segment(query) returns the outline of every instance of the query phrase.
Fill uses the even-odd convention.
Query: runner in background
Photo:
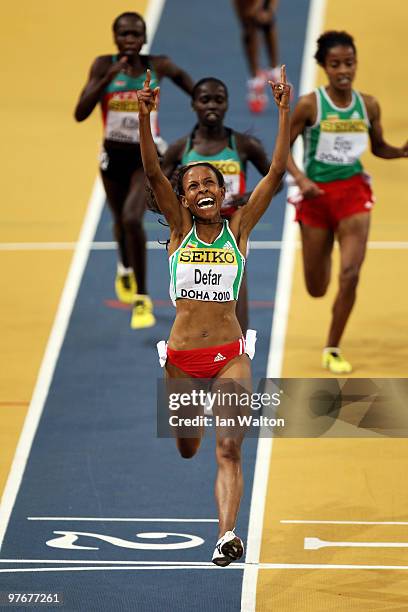
[[[278,0],[234,0],[235,10],[241,25],[242,35],[242,42],[251,77],[248,81],[247,101],[250,111],[254,113],[262,113],[267,106],[268,100],[265,90],[266,82],[270,80],[275,82],[279,80],[280,74],[277,30],[276,25],[276,13]],[[269,64],[265,71],[261,68],[260,59],[260,39],[264,42]]]
[[[133,306],[131,320],[131,328],[151,327],[155,322],[152,303],[147,291],[146,280],[146,240],[143,224],[145,208],[145,182],[141,157],[139,139],[137,91],[143,87],[147,68],[151,71],[152,86],[156,86],[164,76],[169,78],[187,94],[191,94],[193,83],[189,75],[177,66],[166,56],[141,55],[140,51],[146,42],[146,23],[138,13],[128,12],[118,15],[113,24],[113,34],[118,53],[114,55],[105,55],[97,57],[92,64],[88,81],[81,94],[75,110],[76,121],[85,121],[99,102],[101,106],[104,129],[104,140],[100,158],[100,169],[108,203],[113,217],[114,236],[118,244],[119,257],[115,286],[118,299]],[[152,129],[156,146],[160,154],[164,153],[165,144],[160,135],[156,108],[151,114]]]
[[[332,318],[321,364],[335,374],[351,373],[352,366],[343,356],[339,347],[344,330],[355,301],[360,272],[365,255],[370,223],[370,213],[374,203],[369,177],[365,174],[360,159],[370,141],[372,154],[385,159],[408,157],[408,143],[401,147],[392,146],[384,140],[379,103],[374,97],[353,90],[352,85],[356,74],[357,54],[353,38],[348,33],[340,31],[328,31],[321,35],[317,42],[316,60],[326,73],[328,84],[300,98],[292,116],[291,131],[291,144],[301,134],[304,141],[304,172],[300,171],[290,155],[288,168],[300,190],[299,198],[294,202],[296,206],[296,219],[300,225],[302,242],[304,273],[307,290],[314,297],[320,297],[325,294],[330,281],[333,243],[336,237],[340,248],[340,264],[339,287],[332,310]]]
[[[246,180],[247,163],[251,162],[261,175],[265,176],[269,172],[270,162],[261,143],[254,137],[237,132],[224,125],[224,118],[228,108],[228,90],[223,82],[213,77],[208,77],[196,82],[192,94],[192,106],[197,116],[197,123],[190,134],[183,137],[170,146],[163,157],[162,168],[165,175],[170,179],[177,167],[200,162],[208,162],[220,170],[224,177],[226,193],[221,209],[221,216],[230,220],[239,207],[246,203],[251,193],[247,193]],[[248,326],[248,311],[247,278],[245,271],[237,304],[237,316],[243,333],[246,333]]]

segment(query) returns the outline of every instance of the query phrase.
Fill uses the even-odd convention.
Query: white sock
[[[117,273],[119,276],[123,276],[129,274],[133,271],[131,267],[126,268],[123,264],[123,263],[119,261],[117,264]]]
[[[340,348],[338,347],[325,347],[323,352],[326,354],[329,353],[334,353],[338,355],[341,353]]]

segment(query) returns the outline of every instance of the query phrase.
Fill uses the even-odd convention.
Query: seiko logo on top
[[[190,264],[197,264],[228,265],[237,264],[235,251],[220,249],[190,249],[182,248],[178,259],[179,263]]]
[[[320,126],[322,131],[327,132],[367,132],[367,125],[363,119],[355,119],[337,120],[330,119],[326,120],[322,120]]]
[[[215,160],[211,159],[211,164],[221,171],[222,174],[231,175],[239,175],[241,170],[240,163],[237,161],[232,159],[222,160]],[[193,165],[199,163],[199,161],[192,161],[187,165]]]

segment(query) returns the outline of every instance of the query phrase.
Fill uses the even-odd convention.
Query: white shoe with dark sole
[[[212,558],[212,562],[218,566],[225,567],[232,562],[241,558],[244,551],[244,546],[242,540],[231,531],[227,531],[218,541],[215,548]]]

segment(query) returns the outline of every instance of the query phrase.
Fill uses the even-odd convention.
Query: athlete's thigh
[[[251,1],[247,0],[233,0],[233,3],[237,14],[240,19],[242,20],[246,18],[248,13],[250,13],[251,6],[252,4],[252,0]]]
[[[128,181],[121,181],[107,176],[102,173],[101,175],[109,206],[115,218],[120,218],[123,211],[126,199],[128,195],[129,186]]]
[[[215,380],[228,378],[231,379],[251,379],[251,363],[250,359],[247,354],[238,355],[238,356],[229,361],[226,365],[218,374]]]
[[[252,386],[250,360],[246,353],[231,360],[215,379],[211,390],[215,398],[213,413],[216,418],[216,434],[217,442],[229,440],[229,442],[235,445],[240,446],[246,431],[246,427],[241,419],[250,415],[251,409]]]
[[[172,429],[175,437],[178,441],[183,440],[182,445],[195,447],[198,440],[200,440],[204,432],[203,421],[199,418],[204,416],[204,400],[208,387],[201,379],[193,378],[179,368],[168,362],[165,364],[165,380],[169,419],[172,416],[177,418],[173,419],[174,425]],[[189,420],[198,418],[190,423]]]
[[[340,248],[341,260],[341,268],[343,269],[355,266],[360,267],[364,260],[370,225],[370,213],[360,213],[343,219],[340,222],[337,229],[337,236]]]
[[[301,232],[303,261],[305,273],[309,273],[318,272],[327,265],[330,261],[332,251],[334,242],[334,235],[332,230],[328,228],[313,227],[302,223],[300,225]]]
[[[123,213],[125,218],[135,220],[142,220],[146,207],[146,188],[145,177],[143,167],[139,167],[133,172],[130,180],[130,184],[127,196],[124,205]]]

